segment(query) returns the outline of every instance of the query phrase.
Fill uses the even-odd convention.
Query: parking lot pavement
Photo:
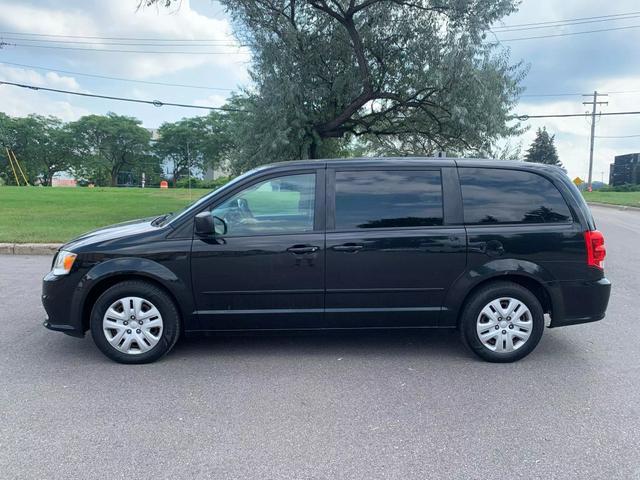
[[[213,338],[181,341],[173,352],[155,365],[120,366],[102,357],[89,337],[82,340],[47,331],[40,325],[45,315],[39,300],[41,278],[50,266],[50,257],[0,256],[0,477],[9,479],[136,478],[324,479],[527,478],[640,478],[640,275],[640,213],[593,208],[600,229],[605,233],[608,251],[606,270],[614,285],[607,318],[601,322],[546,331],[537,351],[519,363],[504,365],[482,363],[466,352],[453,332]]]

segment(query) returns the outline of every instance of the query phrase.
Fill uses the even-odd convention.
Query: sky
[[[137,9],[138,0],[91,1],[87,0],[3,0],[0,21],[0,42],[9,43],[0,47],[0,80],[81,92],[196,105],[221,106],[231,91],[250,85],[247,71],[249,55],[234,39],[229,19],[220,5],[209,0],[181,0],[178,6],[168,9],[152,7]],[[519,114],[538,115],[586,112],[590,107],[581,104],[592,99],[580,96],[596,90],[610,95],[599,99],[610,103],[598,109],[604,112],[640,110],[640,6],[636,0],[599,1],[595,0],[524,0],[516,13],[504,18],[496,27],[638,12],[635,18],[550,28],[495,33],[514,63],[520,61],[528,66],[528,73],[522,84],[526,89],[515,111]],[[90,113],[103,114],[111,111],[140,118],[146,128],[156,128],[163,122],[206,113],[202,110],[136,104],[0,86],[0,111],[17,117],[30,114],[55,115],[69,122]],[[589,154],[589,119],[578,118],[531,119],[524,124],[530,127],[520,138],[510,140],[512,144],[521,144],[523,153],[532,141],[537,128],[545,126],[555,137],[559,155],[570,176],[586,179]],[[627,138],[595,138],[593,180],[608,179],[609,166],[615,155],[640,151],[639,136]],[[640,116],[599,116],[596,126],[596,137],[640,135]],[[624,27],[633,28],[585,34],[513,41],[517,38]],[[138,81],[186,85],[199,88],[158,85],[92,77],[87,75],[125,78]],[[100,51],[104,49],[170,51],[177,53],[141,53]],[[149,38],[165,40],[163,47],[139,45]],[[112,37],[117,45],[103,46],[106,41],[84,37]],[[187,51],[216,53],[183,54]]]

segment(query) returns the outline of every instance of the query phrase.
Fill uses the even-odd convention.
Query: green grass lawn
[[[603,192],[596,191],[592,192],[583,192],[585,199],[589,202],[594,202],[612,204],[629,206],[640,207],[640,192]]]
[[[5,187],[0,187],[0,242],[38,243],[57,242],[65,242],[82,233],[104,226],[128,220],[162,214],[179,210],[210,191],[202,189],[191,189],[191,198],[188,189],[94,188]]]

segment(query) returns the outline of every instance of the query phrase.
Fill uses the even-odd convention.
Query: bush
[[[224,185],[230,181],[232,177],[220,177],[213,180],[207,180],[195,178],[192,178],[190,183],[192,188],[211,189],[216,189]],[[189,188],[189,178],[181,178],[176,182],[175,187],[178,188]]]
[[[640,184],[622,184],[624,185],[612,186],[606,186],[601,188],[600,191],[607,192],[636,192],[640,191]]]

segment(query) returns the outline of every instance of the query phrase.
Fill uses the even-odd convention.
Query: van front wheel
[[[520,285],[510,282],[496,282],[483,287],[471,297],[464,307],[461,318],[461,333],[465,344],[476,354],[485,360],[492,362],[513,362],[525,357],[538,345],[544,329],[544,313],[539,301],[533,293]]]
[[[136,281],[124,281],[109,288],[97,299],[92,309],[90,325],[93,339],[100,350],[109,358],[120,363],[136,364],[153,362],[169,352],[176,342],[180,332],[179,313],[172,299],[161,289],[150,283],[134,280]]]

